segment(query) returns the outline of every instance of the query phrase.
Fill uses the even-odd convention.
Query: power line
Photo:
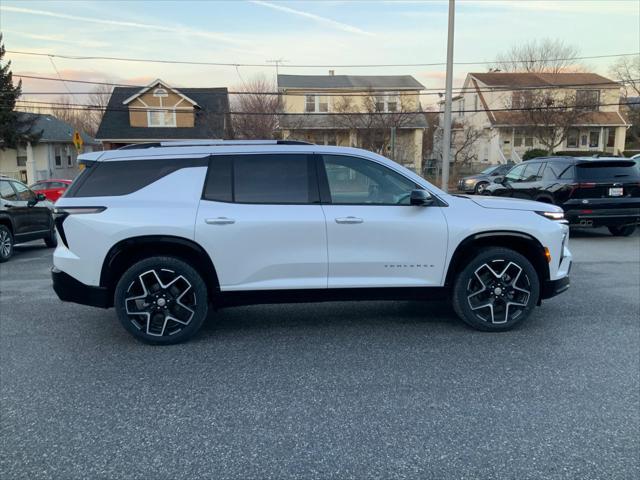
[[[302,116],[306,115],[314,117],[323,116],[351,116],[382,115],[392,116],[407,115],[419,115],[427,113],[441,113],[439,112],[411,111],[387,112],[334,112],[312,113],[280,112],[252,112],[226,111],[215,114],[224,115],[253,115]],[[484,109],[469,109],[457,110],[457,112],[462,113],[497,112],[522,111],[536,111],[582,109],[586,110],[603,106],[619,106],[640,105],[640,101],[636,102],[624,103],[602,103],[580,104],[568,106],[522,107],[515,108],[511,107]],[[86,110],[107,111],[114,111],[129,112],[128,108],[115,108],[103,107],[95,105],[29,101],[19,101],[21,103],[28,103],[24,107],[32,106],[39,108],[51,107],[52,109],[86,111]],[[156,111],[161,109],[151,108],[135,108],[139,111]]]
[[[551,84],[544,86],[533,85],[513,87],[500,86],[480,89],[477,90],[463,87],[455,87],[454,90],[458,93],[465,91],[473,92],[478,91],[483,93],[496,92],[505,92],[554,89],[571,89],[577,87],[600,87],[612,86],[616,84],[622,85],[640,80],[640,79],[628,79],[595,83]],[[84,80],[67,79],[30,75],[12,74],[16,77],[59,82],[65,82],[96,85],[116,86],[120,87],[137,88],[141,89],[145,86]],[[302,92],[262,92],[240,91],[222,91],[220,92],[210,92],[205,94],[212,95],[249,95],[294,96],[305,96],[309,94]],[[376,90],[370,93],[354,92],[325,92],[320,96],[335,97],[344,97],[375,96]],[[444,88],[424,88],[417,93],[399,92],[395,95],[402,96],[413,96],[418,95],[422,96],[435,95],[440,95]],[[57,95],[64,94],[64,92],[24,92],[23,95],[48,94]],[[82,92],[83,94],[91,94],[95,92]],[[75,94],[81,94],[76,91]]]
[[[101,56],[63,55],[24,51],[6,50],[7,53],[22,55],[50,57],[72,60],[95,60],[154,63],[166,64],[187,65],[223,66],[228,67],[273,67],[268,63],[240,63],[193,61],[137,58]],[[431,63],[395,64],[299,64],[277,65],[281,68],[378,68],[411,67],[442,66],[447,64],[444,62],[435,62]],[[588,56],[547,59],[523,60],[512,60],[504,63],[510,63],[514,64],[542,62],[596,59],[630,56],[638,55],[640,53],[623,53],[619,54],[612,54]],[[497,63],[494,61],[475,61],[471,62],[454,62],[454,65],[491,65]]]

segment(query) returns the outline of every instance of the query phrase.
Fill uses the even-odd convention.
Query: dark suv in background
[[[44,195],[35,193],[21,182],[7,177],[0,176],[0,262],[5,262],[12,256],[14,244],[43,238],[47,246],[51,248],[57,246],[57,241],[52,213],[53,204],[46,200]]]
[[[565,209],[565,217],[572,226],[587,227],[606,226],[614,236],[627,236],[632,234],[640,220],[640,171],[634,161],[617,158],[571,157],[543,157],[524,162],[514,167],[503,177],[496,177],[493,183],[484,190],[485,195],[514,197],[555,204]]]

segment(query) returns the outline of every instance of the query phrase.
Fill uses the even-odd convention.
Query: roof
[[[387,89],[423,90],[425,87],[412,76],[408,75],[368,76],[340,75],[278,75],[277,80],[278,88],[285,89],[289,88],[314,89]]]
[[[124,141],[133,140],[184,139],[198,139],[221,138],[225,137],[225,117],[229,110],[228,92],[226,88],[188,88],[180,89],[180,93],[186,95],[200,106],[200,110],[195,111],[195,122],[194,127],[131,127],[129,121],[129,112],[127,107],[122,104],[125,100],[139,92],[144,87],[115,87],[111,96],[97,133],[96,138],[100,140],[120,140]]]
[[[303,129],[318,129],[347,130],[352,129],[356,123],[358,115],[351,114],[348,121],[340,122],[339,115],[331,114],[313,113],[315,114],[289,114],[280,116],[280,127],[286,129],[294,130]],[[397,128],[402,129],[427,128],[428,125],[424,113],[413,113],[385,114],[381,113],[376,115],[384,116],[387,115],[401,115],[402,117]],[[368,120],[363,124],[367,125],[370,123],[369,114],[363,113],[362,118]]]
[[[49,114],[41,114],[22,112],[17,112],[21,120],[36,117],[32,130],[34,132],[42,132],[39,143],[72,143],[73,135],[76,129],[71,125]],[[83,132],[79,132],[85,144],[97,145],[98,143],[94,138]]]
[[[627,124],[618,112],[582,112],[574,123],[575,126],[626,126]],[[531,117],[522,112],[494,111],[492,113],[495,120],[492,120],[492,124],[496,126],[525,126],[531,124]]]
[[[607,88],[618,88],[620,85],[616,82],[600,75],[593,73],[545,73],[523,72],[514,73],[508,72],[490,72],[486,73],[470,73],[468,74],[488,86],[495,87],[508,87],[515,86],[538,87],[585,85],[598,85]]]
[[[179,91],[168,85],[160,79],[156,79],[138,92],[123,101],[123,104],[128,104],[135,99],[143,95],[155,86],[160,85],[166,89],[168,89],[175,93],[193,105],[198,106],[197,102],[191,99]]]

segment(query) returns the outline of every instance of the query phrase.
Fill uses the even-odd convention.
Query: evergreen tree
[[[41,132],[34,132],[33,129],[37,117],[32,114],[20,113],[15,111],[15,105],[17,100],[21,94],[21,80],[14,87],[12,79],[12,73],[10,69],[11,62],[9,61],[3,64],[3,60],[5,53],[5,49],[2,39],[2,35],[0,32],[0,149],[15,148],[18,143],[35,142],[41,137]]]

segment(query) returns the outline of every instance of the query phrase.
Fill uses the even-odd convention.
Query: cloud
[[[153,30],[173,33],[179,35],[185,35],[210,39],[226,43],[237,44],[241,43],[240,41],[230,38],[225,34],[194,29],[186,27],[144,23],[130,21],[110,20],[101,18],[87,17],[67,14],[44,10],[35,9],[11,6],[0,6],[0,11],[17,13],[30,15],[43,16],[63,19],[114,26],[137,29]]]
[[[252,0],[252,3],[269,8],[300,16],[311,19],[317,22],[345,32],[363,35],[374,35],[371,33],[363,30],[357,27],[336,21],[331,19],[307,12],[261,0]]]
[[[49,42],[56,42],[76,45],[78,42],[75,40],[71,40],[62,35],[47,35],[30,33],[14,30],[9,30],[5,29],[3,33],[7,33],[20,36],[26,38],[37,40],[41,40]],[[96,41],[87,39],[83,39],[82,44],[84,47],[95,48],[101,48],[108,47],[111,45],[106,42]]]

